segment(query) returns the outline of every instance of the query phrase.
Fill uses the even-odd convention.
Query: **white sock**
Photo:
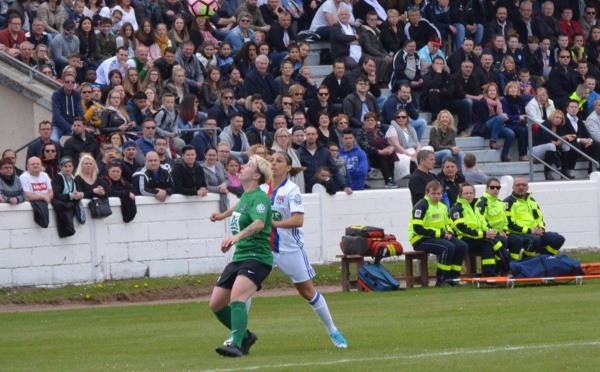
[[[321,321],[327,329],[328,334],[332,334],[333,332],[338,331],[334,324],[326,302],[325,298],[317,291],[314,297],[311,301],[308,301],[309,304],[313,309]]]
[[[249,313],[252,301],[252,297],[248,298],[246,302],[245,302],[247,313]]]

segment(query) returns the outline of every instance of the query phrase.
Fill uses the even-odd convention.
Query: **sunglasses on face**
[[[497,186],[490,186],[488,187],[492,190],[500,190],[501,188],[501,186],[499,185]]]
[[[318,93],[319,96],[327,96],[330,94],[328,93]]]
[[[64,83],[69,84],[73,84],[76,82],[73,80],[65,80]]]
[[[395,118],[402,119],[406,119],[407,117],[408,116],[404,116],[400,115]]]
[[[293,103],[289,102],[282,102],[282,104],[288,106],[286,105],[290,105]]]
[[[56,150],[48,149],[44,150],[46,153],[56,153]]]

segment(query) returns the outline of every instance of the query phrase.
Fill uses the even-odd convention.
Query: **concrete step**
[[[489,175],[499,176],[506,175],[529,175],[529,161],[497,162],[478,163],[478,167],[485,173]],[[575,168],[574,173],[578,178],[587,178],[588,161],[578,161]],[[541,164],[534,164],[533,166],[534,174],[540,173],[543,177],[544,166]]]
[[[507,162],[509,163],[496,162],[478,163],[478,168],[489,176],[499,177],[507,175],[516,176],[529,176],[529,162]],[[372,169],[369,173],[366,183],[374,189],[383,189],[385,184],[382,176],[378,169]],[[573,172],[577,180],[589,178],[587,171],[588,161],[579,161]],[[544,170],[543,165],[539,164],[534,164],[534,181],[545,181]],[[399,182],[399,187],[408,187],[408,179],[404,179]],[[432,172],[437,175],[442,169],[436,167]],[[554,177],[558,180],[560,175],[553,173]]]
[[[328,75],[333,71],[333,66],[331,65],[320,65],[316,64],[318,65],[311,65],[307,66],[309,67],[311,71],[311,75],[315,80],[318,78],[323,78]]]

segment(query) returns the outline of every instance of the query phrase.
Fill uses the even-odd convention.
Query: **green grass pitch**
[[[213,350],[229,335],[209,310],[206,302],[25,313],[0,313],[0,371],[279,371],[368,371],[597,371],[600,365],[600,330],[598,316],[600,305],[600,281],[588,281],[581,285],[536,285],[511,289],[475,287],[414,289],[391,293],[330,293],[326,297],[335,322],[349,342],[349,349],[335,350],[313,310],[298,296],[253,299],[249,328],[260,336],[249,356],[236,359],[219,357]]]

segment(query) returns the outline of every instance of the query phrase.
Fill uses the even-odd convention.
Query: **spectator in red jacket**
[[[19,45],[27,40],[26,36],[22,29],[22,20],[18,14],[11,14],[8,19],[7,24],[7,28],[1,31],[0,32],[0,45],[6,48],[6,52],[10,54],[11,56],[16,57],[20,55]]]

